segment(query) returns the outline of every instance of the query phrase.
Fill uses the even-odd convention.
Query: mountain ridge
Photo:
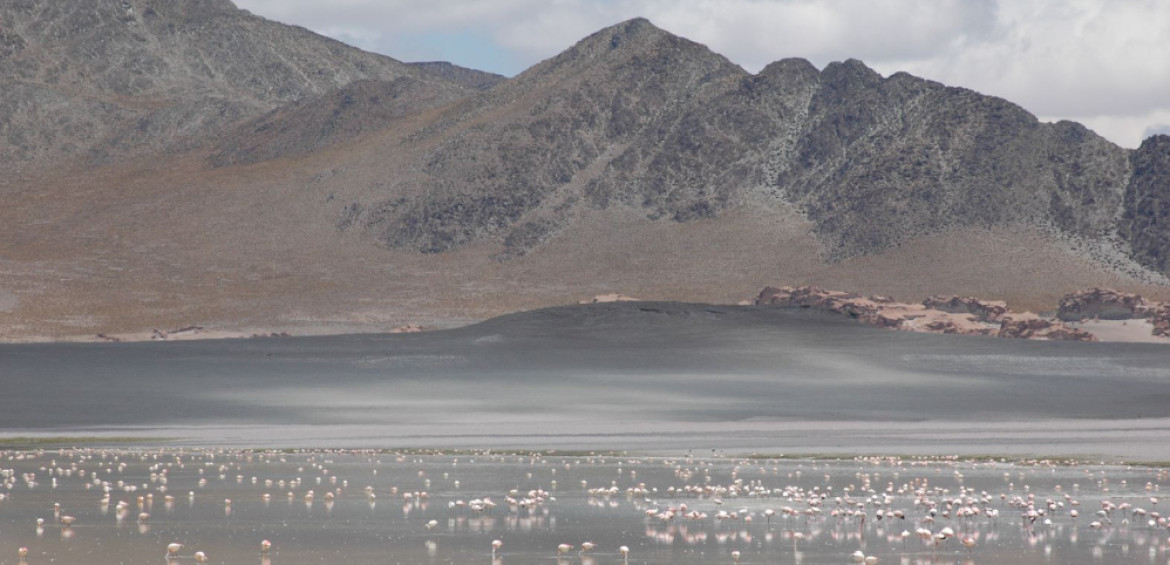
[[[1123,150],[1071,121],[1047,125],[1011,102],[902,73],[884,77],[854,59],[817,68],[803,58],[780,59],[753,75],[708,48],[637,19],[606,27],[513,78],[500,81],[448,67],[407,64],[314,38],[302,63],[280,67],[289,89],[260,104],[251,94],[227,101],[212,94],[121,105],[64,153],[56,126],[10,119],[0,153],[17,146],[10,137],[57,139],[0,183],[9,200],[0,217],[0,337],[140,332],[145,327],[220,326],[318,332],[333,327],[391,328],[418,321],[469,320],[616,291],[646,299],[736,301],[769,284],[809,284],[917,301],[936,293],[1010,300],[1015,308],[1051,309],[1062,295],[1094,285],[1169,299],[1163,226],[1170,145],[1154,137],[1138,151]],[[262,53],[285,54],[284,39],[311,33],[244,14],[228,2],[182,4],[193,11],[211,10],[244,41],[272,40]],[[349,75],[305,82],[299,73],[337,57]],[[62,124],[86,115],[86,99],[48,88],[61,101]],[[161,52],[191,64],[213,35],[192,34],[193,50]],[[43,155],[89,155],[78,173]],[[139,13],[171,4],[141,0],[129,4]],[[21,84],[0,71],[0,89],[19,89]],[[32,72],[45,62],[25,56]],[[41,116],[57,107],[39,100]],[[229,68],[249,68],[225,55]]]
[[[177,141],[213,135],[226,126],[307,96],[318,95],[361,78],[393,79],[402,76],[445,82],[442,78],[384,56],[365,52],[298,27],[279,24],[240,10],[229,0],[186,0],[178,3],[155,0],[108,0],[58,3],[18,0],[0,6],[8,54],[0,63],[0,156],[10,163],[29,165],[66,156],[80,156],[95,164],[109,163],[120,157],[157,151]],[[45,124],[44,115],[55,119]]]

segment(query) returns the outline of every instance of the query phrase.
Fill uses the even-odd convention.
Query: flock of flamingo
[[[252,554],[264,565],[302,563],[334,556],[349,562],[373,561],[475,563],[481,555],[495,565],[553,560],[558,563],[818,563],[1009,563],[1032,553],[1061,562],[1170,562],[1170,524],[1158,509],[1160,488],[1170,477],[1167,469],[1043,461],[966,461],[955,458],[905,458],[807,459],[472,452],[153,450],[74,449],[0,452],[0,543],[24,565],[68,561],[81,550],[89,563],[120,563],[153,547],[169,562],[230,563]],[[360,540],[339,541],[349,530],[363,534]],[[214,541],[216,532],[229,532],[230,542]],[[254,533],[250,542],[236,532]]]

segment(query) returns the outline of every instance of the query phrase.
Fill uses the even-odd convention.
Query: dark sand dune
[[[662,303],[622,303],[556,308],[506,316],[460,329],[432,333],[147,343],[0,345],[0,370],[5,388],[0,435],[133,435],[176,438],[175,444],[401,447],[533,447],[569,449],[720,449],[777,453],[929,453],[1074,455],[1170,460],[1163,437],[1170,437],[1170,349],[1160,345],[1041,342],[892,332],[809,311]]]

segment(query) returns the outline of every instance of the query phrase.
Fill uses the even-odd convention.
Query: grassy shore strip
[[[91,447],[99,445],[105,447],[115,447],[124,444],[173,441],[178,438],[160,437],[114,436],[14,436],[12,437],[0,437],[0,449],[13,450],[73,447]]]

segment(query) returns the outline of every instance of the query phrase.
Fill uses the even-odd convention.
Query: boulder
[[[976,319],[986,322],[999,322],[1008,311],[1006,302],[1000,301],[986,301],[971,297],[945,296],[930,296],[922,302],[926,308],[951,313],[964,313],[973,315]]]
[[[1040,317],[1031,313],[1013,313],[1003,317],[1000,329],[996,335],[999,337],[1029,339],[1065,340],[1072,341],[1098,341],[1092,333],[1082,329],[1072,328],[1058,321]]]
[[[1149,317],[1153,312],[1155,306],[1146,302],[1140,295],[1116,291],[1111,289],[1095,288],[1065,295],[1060,301],[1057,316],[1062,321],[1074,321],[1095,318],[1111,320],[1120,320]]]
[[[392,329],[388,332],[394,334],[403,333],[418,333],[424,331],[424,328],[420,325],[416,323],[410,323]]]
[[[1170,304],[1160,304],[1154,311],[1151,317],[1151,321],[1153,326],[1152,335],[1163,337],[1170,337]]]

